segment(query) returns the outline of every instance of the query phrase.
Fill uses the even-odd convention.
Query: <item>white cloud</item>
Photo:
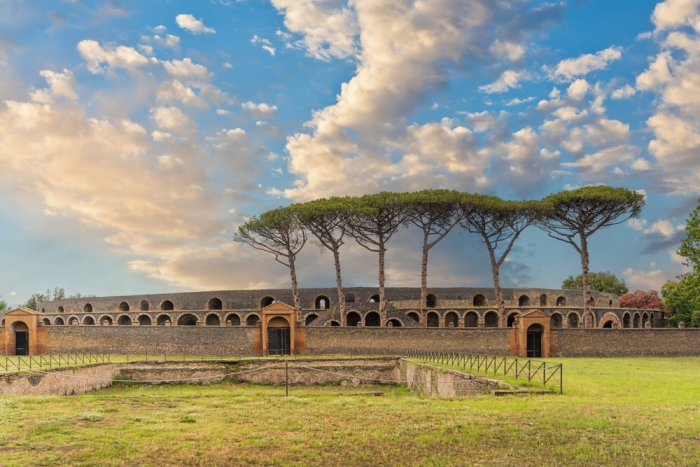
[[[271,56],[275,56],[275,48],[265,45],[263,45],[262,48],[268,52],[269,52]]]
[[[574,100],[580,100],[584,98],[590,87],[585,79],[578,79],[571,83],[567,90],[568,97]]]
[[[622,52],[622,47],[611,47],[593,54],[585,54],[573,59],[568,59],[560,61],[553,70],[548,70],[550,75],[554,79],[562,79],[569,81],[578,76],[584,76],[592,71],[604,69],[612,62],[621,58]]]
[[[487,93],[502,93],[508,90],[508,89],[520,87],[518,82],[522,79],[530,77],[526,70],[520,71],[509,70],[502,73],[498,80],[488,85],[479,86],[479,91]]]
[[[535,99],[535,97],[530,96],[532,97],[527,97],[523,99],[515,98],[505,103],[506,106],[511,106],[518,105],[520,104],[529,102]]]
[[[255,117],[263,117],[268,118],[276,115],[277,107],[273,105],[272,106],[265,103],[256,104],[250,101],[247,102],[243,103],[242,102],[241,107]]]
[[[647,160],[642,158],[637,158],[639,159],[635,159],[631,166],[632,169],[640,171],[645,171],[650,169],[651,168],[650,164]]]
[[[76,92],[77,84],[74,76],[71,71],[64,69],[63,73],[55,72],[48,70],[43,70],[39,73],[46,79],[49,88],[35,91],[30,94],[31,100],[35,102],[50,104],[53,103],[55,98],[62,97],[68,100],[76,100],[78,97]]]
[[[204,108],[208,107],[208,103],[200,97],[189,87],[184,85],[179,80],[175,80],[171,81],[164,81],[157,90],[157,101],[168,103],[175,102],[180,102],[186,106],[202,107]]]
[[[216,111],[217,115],[227,115],[231,112],[223,109],[217,109]]]
[[[195,35],[200,34],[212,34],[216,33],[215,29],[206,27],[201,19],[196,19],[193,15],[189,14],[180,14],[176,16],[176,21],[179,27],[188,31]]]
[[[169,74],[179,79],[190,81],[204,81],[212,76],[204,66],[198,64],[194,64],[190,58],[185,58],[182,60],[175,60],[162,62],[165,69]]]
[[[82,57],[86,60],[88,70],[94,74],[103,73],[105,70],[101,65],[106,62],[110,70],[117,68],[122,68],[133,72],[139,67],[149,64],[149,59],[137,52],[134,48],[123,46],[109,46],[101,47],[97,41],[89,40],[83,40],[78,44],[77,48]]]
[[[647,224],[647,220],[639,218],[632,218],[628,220],[628,225],[635,230],[642,231],[644,230],[644,228]]]
[[[628,99],[636,94],[636,90],[630,85],[626,85],[621,88],[614,90],[611,94],[611,99]]]
[[[667,0],[657,4],[651,17],[652,21],[655,25],[655,32],[658,32],[679,27],[688,24],[695,25],[698,19],[696,14],[700,1],[696,0]]]
[[[186,136],[192,134],[195,127],[194,122],[177,107],[157,107],[152,110],[152,117],[159,128],[172,131]]]
[[[667,238],[671,238],[677,230],[669,221],[665,220],[659,220],[651,225],[650,229],[645,229],[644,232],[646,234],[654,233],[658,233]]]
[[[9,296],[12,297],[16,296],[16,292],[11,292],[10,291]]]
[[[671,272],[665,271],[659,269],[651,271],[639,271],[632,268],[628,268],[623,271],[623,275],[631,291],[640,290],[648,291],[649,290],[654,290],[659,291],[661,287],[666,281],[675,279],[676,274]]]
[[[271,43],[268,39],[262,38],[256,35],[255,34],[251,40],[251,42],[254,44],[260,43],[268,45],[271,45]]]
[[[586,179],[597,178],[606,171],[607,168],[618,164],[627,164],[634,158],[637,148],[626,145],[620,145],[615,147],[607,148],[594,154],[586,155],[574,162],[560,164],[565,167],[576,168],[580,170],[581,179]]]
[[[233,67],[230,63],[226,62],[223,65],[224,68],[228,69],[232,69]]]
[[[164,26],[162,24],[151,29],[154,33],[158,34],[162,34],[167,32],[167,28]]]
[[[498,57],[507,59],[513,61],[517,61],[524,55],[526,48],[524,45],[513,42],[505,41],[501,41],[497,39],[490,47],[489,51]]]

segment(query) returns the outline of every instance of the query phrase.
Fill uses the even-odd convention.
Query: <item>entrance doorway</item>
[[[15,355],[26,356],[24,355],[29,355],[29,335],[28,328],[26,324],[21,322],[17,322],[13,326],[15,334]]]
[[[268,355],[290,355],[290,328],[268,328]]]
[[[542,326],[538,324],[533,324],[528,328],[527,333],[527,358],[542,358],[542,337],[544,330]]]

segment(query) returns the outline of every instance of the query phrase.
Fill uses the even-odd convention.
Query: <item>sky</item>
[[[599,232],[591,238],[591,271],[612,271],[633,289],[655,289],[686,270],[676,252],[700,190],[700,0],[632,1],[577,0],[566,2],[479,0],[307,0],[235,1],[0,0],[0,297],[13,304],[23,303],[31,294],[62,286],[68,294],[121,295],[185,291],[290,287],[288,271],[268,255],[232,241],[237,226],[265,210],[319,197],[442,188],[497,195],[509,199],[538,199],[558,191],[599,184],[631,188],[647,195],[642,217]],[[501,271],[502,286],[558,288],[567,276],[580,274],[580,259],[574,249],[531,227],[519,240]],[[474,236],[456,229],[430,252],[429,287],[492,285],[488,251]],[[401,229],[387,247],[387,286],[419,286],[421,239],[415,229]],[[344,283],[352,287],[377,285],[377,256],[348,241],[340,252]],[[309,242],[298,257],[300,287],[334,287],[333,257]]]

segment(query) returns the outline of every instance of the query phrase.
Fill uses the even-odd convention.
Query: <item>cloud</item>
[[[77,48],[82,57],[87,61],[87,69],[94,74],[104,73],[103,63],[107,64],[109,70],[120,68],[126,69],[133,72],[139,67],[144,66],[150,63],[149,59],[137,52],[134,48],[123,46],[109,46],[101,47],[97,41],[89,40],[84,40],[78,43]]]
[[[501,41],[497,39],[488,50],[497,56],[497,57],[507,59],[511,61],[516,61],[521,59],[527,49],[524,45],[507,41]]]
[[[194,64],[190,58],[185,58],[182,60],[175,60],[162,62],[165,69],[170,75],[179,79],[192,82],[200,81],[204,81],[210,78],[212,74],[208,72],[207,68],[198,64]]]
[[[223,109],[217,109],[216,111],[217,115],[227,115],[231,112]]]
[[[177,107],[157,107],[152,110],[152,117],[158,127],[158,128],[172,131],[180,134],[184,136],[189,136],[194,132],[195,126],[194,122]]]
[[[267,118],[272,117],[276,114],[277,107],[273,105],[272,106],[265,103],[256,104],[250,101],[241,104],[242,108],[253,116],[258,118],[263,117]]]
[[[658,269],[651,271],[643,271],[635,270],[632,268],[628,268],[623,271],[623,276],[631,291],[640,290],[648,291],[649,290],[654,290],[659,291],[661,287],[666,281],[675,279],[676,274]]]
[[[520,104],[529,102],[535,99],[535,97],[530,96],[532,97],[527,97],[523,99],[515,98],[510,100],[505,103],[506,106],[511,106],[518,105]]]
[[[619,100],[620,99],[628,99],[636,94],[636,90],[630,85],[626,85],[621,88],[614,90],[611,94],[611,98]]]
[[[508,89],[520,87],[519,82],[520,80],[529,76],[528,71],[519,71],[509,70],[502,73],[502,74],[497,81],[488,85],[479,86],[479,91],[487,93],[502,93],[508,90]]]
[[[176,21],[179,27],[186,30],[195,35],[202,34],[212,34],[216,33],[215,29],[206,27],[201,19],[196,19],[193,15],[189,14],[180,14],[176,16]]]
[[[150,29],[155,33],[158,34],[163,34],[167,32],[167,28],[164,25],[160,25]]]
[[[208,103],[194,92],[190,87],[183,85],[179,80],[163,81],[157,90],[157,100],[166,103],[179,102],[186,106],[199,107],[205,108],[208,107]]]
[[[552,79],[562,79],[568,81],[572,80],[578,76],[584,76],[592,71],[604,69],[612,62],[621,58],[622,52],[622,47],[611,47],[593,54],[585,54],[573,59],[568,59],[560,61],[553,70],[548,70]]]
[[[575,168],[579,169],[581,178],[584,179],[590,179],[597,178],[606,171],[609,166],[619,166],[619,164],[628,164],[633,158],[638,149],[634,147],[626,145],[620,145],[614,147],[605,149],[596,153],[584,156],[574,162],[560,164],[564,167]]]
[[[677,28],[687,24],[692,24],[698,19],[696,15],[698,7],[700,4],[697,0],[667,0],[657,4],[654,9],[651,19],[655,26],[655,32],[660,32],[665,30]]]
[[[147,36],[142,36],[141,39],[144,42],[148,44],[153,44],[160,47],[171,48],[175,50],[179,50],[180,46],[180,38],[176,36],[168,34],[164,37],[157,35],[157,34],[151,37]],[[141,44],[139,47],[143,47]]]
[[[645,226],[647,225],[647,221],[645,219],[633,218],[628,220],[628,225],[635,230],[642,231],[643,231]]]
[[[68,100],[76,100],[78,97],[76,92],[77,84],[74,76],[71,71],[64,69],[62,73],[55,72],[48,70],[43,70],[39,73],[46,79],[49,88],[35,91],[29,94],[32,101],[41,103],[50,104],[54,102],[55,98],[62,97]]]
[[[263,45],[262,48],[268,52],[269,52],[271,56],[275,56],[275,49],[272,47],[265,45]]]

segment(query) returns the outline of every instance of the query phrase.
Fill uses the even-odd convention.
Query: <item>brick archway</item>
[[[0,328],[0,346],[5,355],[16,355],[16,332],[28,332],[27,355],[36,355],[48,353],[48,330],[40,319],[41,314],[36,311],[22,307],[6,313],[4,327]]]

